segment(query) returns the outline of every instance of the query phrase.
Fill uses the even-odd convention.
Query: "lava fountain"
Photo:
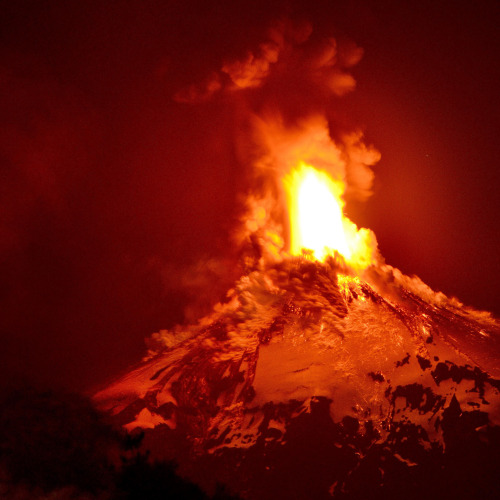
[[[301,161],[300,165],[284,176],[283,183],[285,188],[289,218],[289,225],[290,241],[289,250],[292,255],[310,254],[316,260],[323,261],[329,256],[338,254],[353,268],[364,268],[375,262],[375,245],[374,238],[368,238],[367,229],[360,229],[344,215],[343,211],[345,204],[343,197],[345,189],[345,183],[341,180],[335,180],[325,172]]]

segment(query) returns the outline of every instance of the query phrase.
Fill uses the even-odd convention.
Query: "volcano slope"
[[[361,277],[351,275],[330,258],[323,264],[302,258],[289,258],[279,263],[260,267],[242,277],[219,306],[195,326],[154,335],[150,341],[150,353],[144,362],[95,396],[97,404],[128,430],[144,429],[144,444],[156,458],[175,459],[180,465],[179,472],[211,491],[219,481],[246,499],[390,498],[499,498],[500,430],[499,323],[488,314],[468,309],[457,301],[435,293],[416,278],[409,278],[387,265],[365,271]]]

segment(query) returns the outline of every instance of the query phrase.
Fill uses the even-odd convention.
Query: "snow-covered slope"
[[[450,451],[464,444],[482,451],[483,458],[496,449],[500,419],[499,324],[487,314],[475,312],[430,290],[417,279],[407,278],[388,266],[370,269],[361,276],[351,276],[331,259],[324,264],[297,257],[258,269],[239,279],[227,300],[194,327],[154,336],[149,357],[143,364],[95,396],[96,402],[130,431],[139,427],[146,430],[145,444],[156,456],[176,459],[181,465],[180,471],[209,488],[220,480],[247,498],[364,498],[388,495],[414,484],[409,493],[418,495],[424,478],[441,471],[441,481],[450,469]]]

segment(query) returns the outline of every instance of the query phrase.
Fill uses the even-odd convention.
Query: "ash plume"
[[[263,38],[236,58],[224,60],[217,72],[213,72],[200,82],[192,84],[178,91],[174,97],[177,102],[197,106],[204,102],[217,99],[233,110],[237,126],[233,136],[238,162],[245,170],[245,185],[240,193],[240,224],[233,229],[232,240],[238,249],[256,242],[267,259],[274,259],[282,251],[287,239],[287,230],[284,226],[284,194],[280,179],[298,158],[316,165],[328,172],[333,178],[346,183],[345,200],[365,200],[370,196],[374,177],[372,168],[381,156],[373,147],[364,144],[362,132],[342,130],[340,126],[327,118],[324,111],[325,107],[335,107],[335,100],[355,88],[355,81],[349,71],[362,58],[363,50],[351,41],[337,42],[335,38],[315,33],[312,24],[284,18],[271,24]],[[364,235],[376,253],[376,240],[374,234],[364,229]]]

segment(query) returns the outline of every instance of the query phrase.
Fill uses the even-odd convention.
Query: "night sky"
[[[325,101],[325,112],[349,128],[363,128],[366,140],[380,151],[383,159],[375,166],[374,195],[365,203],[348,203],[347,213],[357,224],[374,229],[385,261],[410,275],[416,274],[431,287],[499,316],[499,165],[499,43],[500,7],[497,1],[472,2],[328,1],[255,2],[95,1],[19,1],[2,3],[0,21],[0,327],[1,331],[0,370],[3,380],[23,380],[44,386],[91,390],[140,360],[145,353],[144,338],[156,331],[193,318],[222,295],[231,277],[224,267],[234,257],[228,240],[237,217],[239,195],[245,192],[247,175],[235,143],[235,131],[241,126],[231,98],[221,94],[193,105],[173,99],[182,90],[207,78],[228,59],[240,57],[261,42],[268,25],[281,16],[311,22],[314,34],[332,35],[338,40],[352,40],[364,49],[363,59],[351,71],[358,84],[353,94]]]

